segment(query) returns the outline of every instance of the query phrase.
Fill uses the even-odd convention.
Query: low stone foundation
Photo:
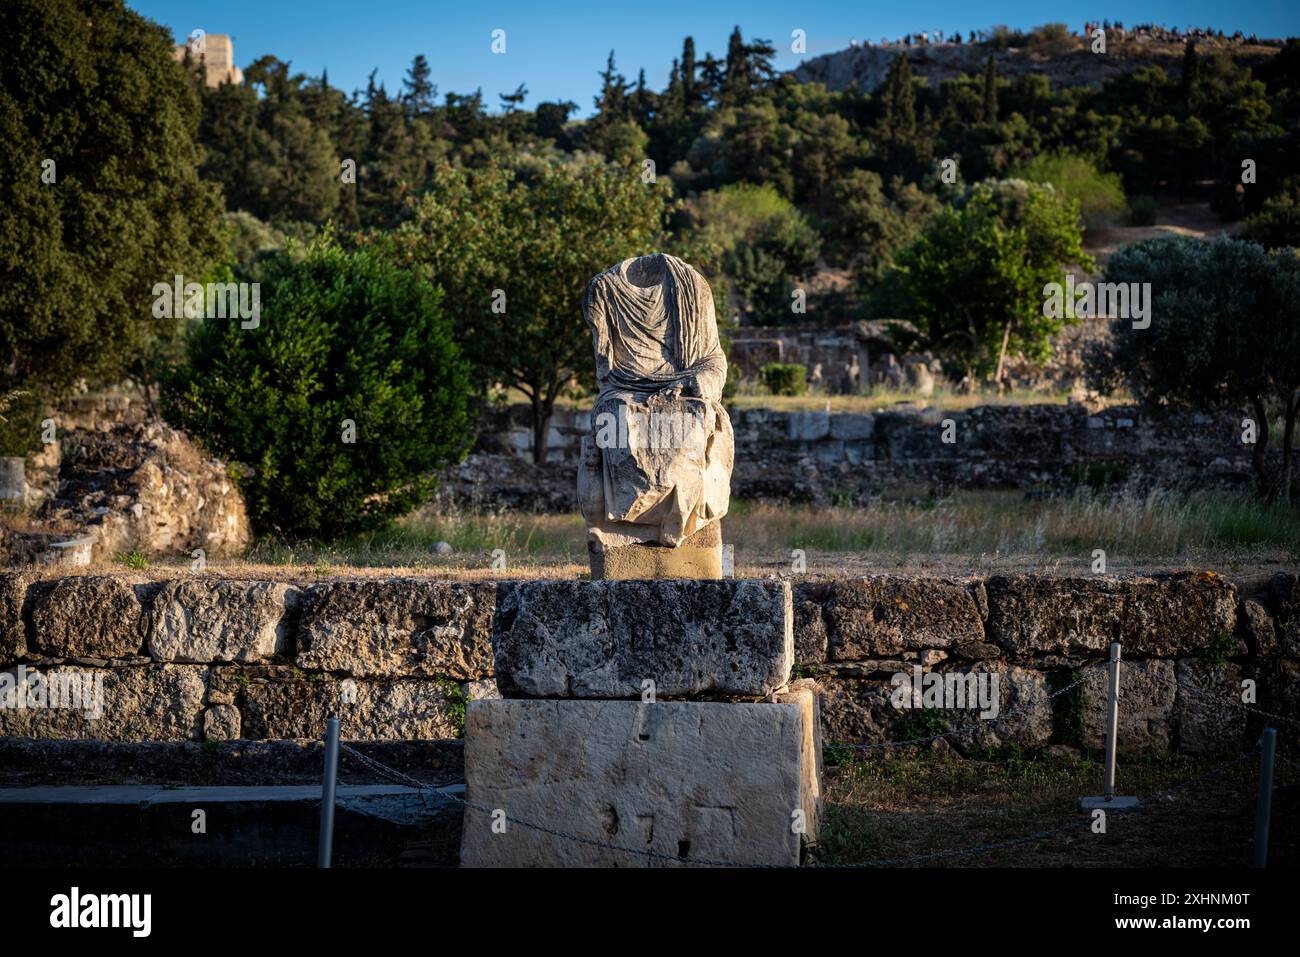
[[[622,582],[532,581],[465,583],[415,578],[293,582],[237,581],[201,576],[162,582],[122,576],[43,578],[0,572],[0,677],[0,687],[16,697],[15,680],[102,693],[99,717],[80,707],[0,707],[0,737],[55,742],[207,742],[318,739],[330,712],[341,715],[345,740],[395,742],[460,737],[468,701],[497,697],[498,655],[510,653],[514,672],[566,696],[586,684],[596,696],[639,699],[644,678],[657,682],[659,700],[736,698],[757,701],[771,683],[730,669],[729,649],[759,648],[775,638],[765,613],[787,584],[774,580]],[[1111,640],[1124,644],[1125,692],[1120,742],[1122,750],[1205,752],[1245,746],[1257,730],[1238,708],[1244,680],[1255,682],[1259,709],[1300,717],[1300,576],[1282,571],[1248,593],[1213,573],[1131,578],[1015,576],[961,579],[882,575],[842,580],[790,579],[795,675],[815,679],[821,699],[821,732],[826,744],[896,741],[926,729],[973,727],[950,745],[970,753],[982,747],[1100,744],[1102,687],[1099,667]],[[927,672],[998,676],[998,708],[1007,720],[981,720],[972,711],[899,710],[891,701],[894,675]],[[628,616],[661,656],[653,674],[620,674],[616,647],[603,661],[565,659],[564,636],[611,634],[619,615]],[[691,657],[709,651],[735,682],[694,684]],[[554,652],[563,676],[522,667]],[[1049,694],[1082,676],[1077,690],[1048,701]],[[679,648],[677,635],[695,636]]]

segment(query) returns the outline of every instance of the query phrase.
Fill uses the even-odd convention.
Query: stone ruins
[[[721,520],[728,506],[734,443],[730,421],[721,401],[728,368],[719,340],[711,292],[707,281],[691,266],[671,255],[656,254],[623,261],[591,280],[584,299],[584,314],[592,332],[599,393],[592,411],[592,433],[583,438],[577,497],[587,523],[592,578],[716,578],[722,576]]]
[[[727,373],[708,284],[696,270],[673,255],[657,254],[623,261],[592,280],[583,307],[593,335],[599,391],[579,470],[579,499],[588,524],[592,579],[689,578],[672,595],[638,581],[559,582],[544,592],[516,591],[502,611],[512,626],[493,647],[500,700],[470,702],[465,721],[466,808],[461,851],[462,866],[587,866],[798,865],[804,841],[814,841],[821,803],[820,726],[812,682],[790,682],[794,663],[793,607],[790,583],[722,580],[720,522],[727,509],[734,440],[721,396]],[[702,693],[731,700],[697,700]]]

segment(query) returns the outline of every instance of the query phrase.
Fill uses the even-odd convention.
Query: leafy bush
[[[19,388],[26,394],[5,413],[11,422],[0,435],[4,453],[21,454],[39,444],[42,407],[80,378],[93,385],[141,372],[137,364],[155,338],[174,327],[147,319],[155,282],[170,282],[177,272],[197,279],[220,254],[219,190],[198,177],[200,96],[172,54],[168,33],[121,4],[91,0],[15,0],[5,5],[0,44],[0,180],[6,184],[0,214],[0,394]]]
[[[1129,225],[1134,226],[1154,226],[1156,221],[1156,202],[1153,196],[1139,196],[1132,199],[1129,204]]]
[[[263,275],[269,285],[258,327],[244,330],[238,320],[205,319],[192,329],[188,344],[189,364],[173,372],[163,395],[167,416],[218,453],[245,463],[239,478],[255,527],[289,538],[328,537],[373,528],[425,501],[434,484],[429,472],[459,459],[467,447],[469,427],[466,409],[469,378],[440,305],[442,293],[416,272],[401,269],[373,250],[347,253],[328,236],[310,246],[299,262],[283,256],[268,263]]]
[[[1093,228],[1121,220],[1127,207],[1121,179],[1118,174],[1101,172],[1093,162],[1084,157],[1068,153],[1058,153],[1035,158],[1023,166],[1014,174],[1015,178],[1050,184],[1068,200],[1079,202],[1080,214],[1086,227]]]
[[[1104,277],[1107,283],[1149,284],[1151,295],[1147,325],[1120,318],[1111,323],[1111,338],[1090,348],[1086,360],[1090,382],[1103,394],[1126,388],[1143,401],[1161,405],[1241,411],[1254,418],[1258,432],[1251,453],[1259,487],[1269,498],[1280,492],[1285,501],[1291,486],[1296,421],[1300,418],[1300,404],[1294,397],[1300,388],[1300,334],[1295,317],[1300,314],[1300,261],[1286,250],[1270,253],[1255,243],[1221,236],[1211,242],[1184,237],[1164,237],[1122,247],[1108,261]],[[1281,474],[1275,474],[1267,454],[1276,418],[1283,421]]]
[[[1264,202],[1261,211],[1247,220],[1245,237],[1258,242],[1268,248],[1300,247],[1300,177],[1291,177],[1284,188]]]
[[[712,244],[721,251],[722,266],[756,323],[773,325],[792,320],[792,291],[800,279],[813,273],[821,246],[820,236],[804,215],[771,186],[740,183],[705,194],[695,201],[694,212],[700,223],[698,242]]]
[[[760,377],[765,387],[774,395],[796,396],[804,393],[806,389],[806,366],[798,364],[768,363],[760,369]]]
[[[972,185],[964,197],[932,218],[919,238],[899,253],[875,295],[875,314],[910,321],[918,332],[907,345],[940,353],[972,385],[980,373],[997,379],[1006,358],[1021,356],[1044,362],[1051,354],[1052,340],[1069,319],[1044,315],[1043,297],[1046,284],[1062,281],[1067,263],[1090,269],[1093,263],[1082,247],[1077,204],[1050,187],[1021,180],[989,181]]]

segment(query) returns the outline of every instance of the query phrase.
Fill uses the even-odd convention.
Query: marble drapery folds
[[[636,543],[675,546],[726,515],[734,447],[731,425],[721,400],[728,365],[719,341],[710,285],[693,267],[676,257],[662,253],[625,260],[595,277],[588,286],[582,309],[592,333],[599,393],[592,412],[592,434],[584,440],[583,466],[579,473],[579,497],[591,538],[599,547],[612,548]]]

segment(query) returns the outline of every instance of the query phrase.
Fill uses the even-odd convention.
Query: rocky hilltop
[[[936,88],[943,80],[981,71],[990,53],[995,57],[999,76],[1012,78],[1027,74],[1045,74],[1053,86],[1101,85],[1104,81],[1144,66],[1159,65],[1174,75],[1178,72],[1183,51],[1182,42],[1167,42],[1141,37],[1124,41],[1108,39],[1108,53],[1094,55],[1082,38],[1072,37],[1071,41],[1034,47],[1009,47],[999,50],[987,44],[863,45],[813,58],[790,72],[800,81],[822,83],[833,92],[853,88],[873,93],[883,82],[891,63],[900,53],[908,56],[913,75],[926,78]],[[1198,51],[1207,54],[1226,49],[1237,61],[1253,65],[1275,54],[1279,41],[1262,41],[1258,44],[1223,44],[1198,40]]]

